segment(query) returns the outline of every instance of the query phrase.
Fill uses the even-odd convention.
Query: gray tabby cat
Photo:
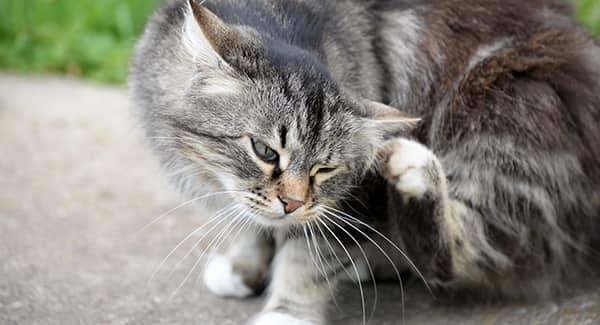
[[[214,258],[203,276],[209,289],[218,295],[244,297],[260,292],[270,280],[268,303],[253,321],[257,324],[325,323],[324,311],[340,278],[389,277],[408,267],[433,287],[467,289],[505,297],[541,297],[556,293],[593,258],[591,247],[600,209],[600,48],[570,18],[570,7],[557,0],[371,0],[249,0],[169,1],[151,20],[134,56],[131,82],[136,112],[159,159],[183,192],[195,198],[209,195],[213,205],[223,208],[219,216],[250,224],[224,255]]]

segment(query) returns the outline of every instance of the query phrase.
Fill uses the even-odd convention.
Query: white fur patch
[[[404,139],[397,139],[393,146],[394,152],[390,158],[388,167],[391,174],[397,178],[396,188],[401,192],[405,194],[409,197],[420,197],[428,190],[431,185],[430,181],[424,172],[424,168],[431,164],[435,157],[431,151],[420,143]]]
[[[426,193],[429,188],[429,184],[427,182],[422,170],[418,169],[410,169],[404,173],[399,178],[396,184],[396,188],[402,192],[405,196],[409,197],[413,197],[417,198],[422,196]]]
[[[205,270],[203,279],[205,284],[211,292],[219,296],[228,297],[244,298],[250,296],[253,292],[243,281],[242,277],[234,272],[231,262],[227,257],[220,255],[215,255],[210,262]]]
[[[316,323],[304,320],[298,319],[291,315],[278,312],[267,312],[257,315],[251,324],[254,325],[315,325]]]
[[[288,166],[290,161],[290,157],[289,153],[285,150],[282,149],[279,154],[279,164],[281,170],[284,171],[286,170]]]
[[[394,152],[390,158],[389,163],[390,172],[394,175],[399,175],[401,174],[410,168],[421,168],[427,166],[435,156],[428,148],[417,142],[404,139],[399,139],[394,142],[393,148]]]

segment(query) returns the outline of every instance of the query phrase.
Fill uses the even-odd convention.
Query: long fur
[[[322,306],[328,301],[329,289],[345,271],[362,278],[367,270],[353,261],[369,259],[362,247],[393,255],[384,262],[403,260],[429,283],[448,288],[465,288],[505,297],[544,297],[561,291],[592,258],[600,205],[600,50],[591,37],[570,19],[571,9],[561,1],[483,0],[412,1],[408,0],[344,1],[290,0],[208,1],[195,7],[215,14],[194,17],[189,1],[171,0],[153,17],[135,52],[130,83],[137,115],[166,171],[193,170],[173,177],[184,193],[194,196],[220,190],[235,190],[230,199],[246,205],[247,218],[272,219],[278,209],[277,196],[294,177],[306,177],[317,163],[340,167],[333,176],[312,183],[306,213],[285,225],[273,223],[254,235],[247,249],[263,249],[278,244],[279,251],[260,254],[262,264],[244,262],[244,241],[236,244],[229,255],[232,265],[255,265],[239,272],[252,275],[248,282],[255,291],[266,281],[266,266],[275,254],[270,301],[256,322],[264,324],[284,316],[316,323],[323,322]],[[410,134],[407,118],[391,127],[377,127],[378,109],[389,105],[423,120]],[[247,135],[257,136],[284,156],[283,168],[263,163],[253,153]],[[224,32],[208,36],[203,24]],[[315,255],[326,260],[312,265]]]

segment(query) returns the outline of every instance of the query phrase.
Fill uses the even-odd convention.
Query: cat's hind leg
[[[498,152],[502,148],[476,146],[473,153],[464,153],[468,150],[459,146],[461,155],[446,152],[445,167],[433,152],[420,143],[405,139],[395,140],[381,172],[390,184],[390,200],[398,231],[404,242],[407,253],[429,282],[455,288],[477,288],[476,292],[482,292],[519,297],[544,296],[555,291],[566,268],[573,269],[584,251],[586,231],[580,231],[581,237],[578,241],[567,232],[566,221],[556,218],[568,216],[569,211],[565,210],[564,215],[556,213],[560,207],[548,198],[557,197],[560,193],[552,192],[555,188],[541,182],[550,182],[548,178],[541,179],[510,177],[499,168],[493,169],[489,167],[500,162],[514,166],[523,165],[523,161],[533,164],[534,155],[519,157],[487,153],[492,148]],[[575,193],[582,197],[586,192],[576,190],[576,170],[563,169],[558,171],[569,172],[572,181],[560,187],[561,193]],[[456,163],[460,156],[478,157],[477,159],[463,159]],[[546,161],[535,162],[537,166],[551,165]],[[578,206],[585,206],[585,200]],[[443,168],[450,170],[448,175]]]

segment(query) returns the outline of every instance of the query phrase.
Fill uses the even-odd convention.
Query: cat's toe
[[[391,146],[388,158],[383,170],[385,176],[391,184],[394,184],[397,190],[407,197],[420,197],[430,190],[433,184],[431,178],[432,174],[432,170],[435,171],[435,165],[436,157],[430,150],[423,145],[417,142],[405,139],[397,139]]]
[[[250,321],[250,325],[279,325],[283,324],[288,325],[317,325],[318,323],[311,321],[299,319],[294,316],[287,314],[279,312],[265,312],[260,314],[255,317]]]
[[[400,138],[395,140],[394,141],[391,146],[389,157],[387,163],[387,171],[392,176],[397,176],[411,168],[422,168],[427,166],[435,157],[433,153],[425,146],[415,141]]]
[[[205,269],[203,279],[205,284],[210,291],[219,296],[225,297],[244,298],[253,295],[254,291],[249,286],[245,284],[243,277],[239,273],[235,272],[232,262],[226,256],[220,255],[215,255]]]

